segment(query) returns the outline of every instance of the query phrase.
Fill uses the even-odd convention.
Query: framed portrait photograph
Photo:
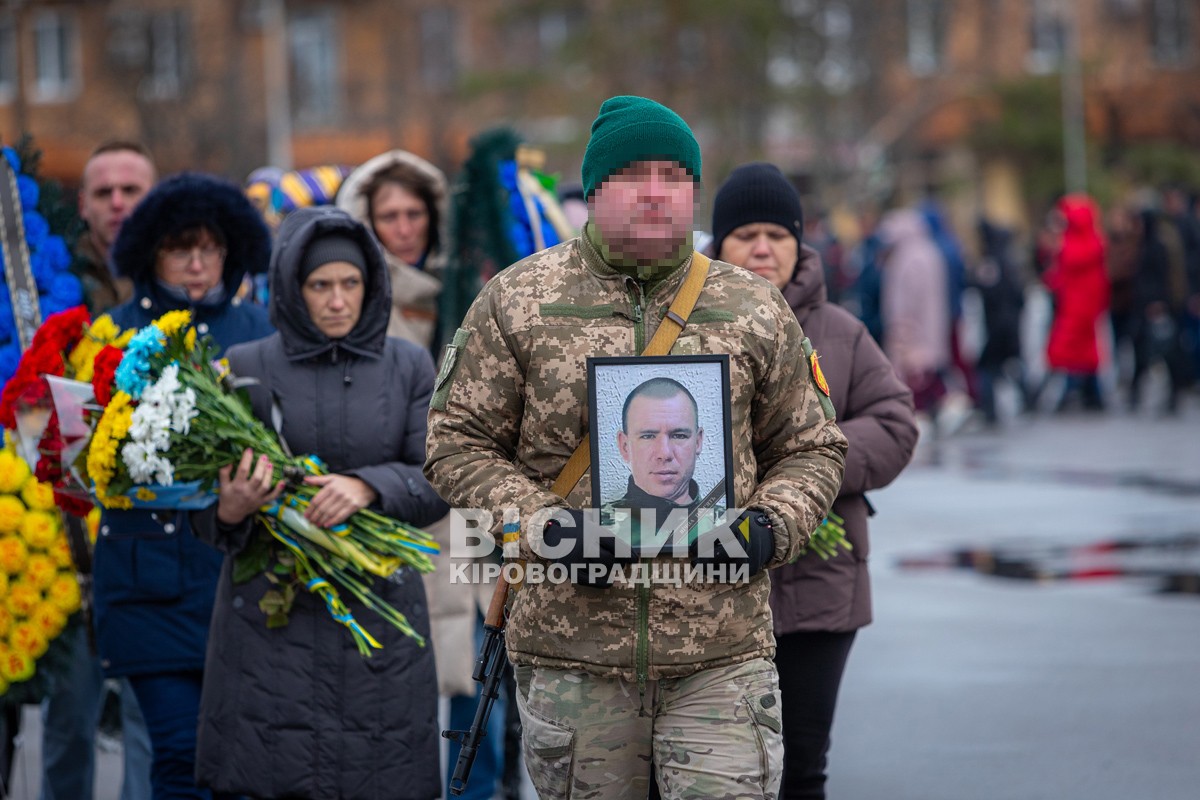
[[[588,359],[592,497],[602,525],[629,541],[636,555],[653,556],[685,539],[688,543],[720,521],[733,498],[733,468],[728,355],[626,357],[597,357]]]

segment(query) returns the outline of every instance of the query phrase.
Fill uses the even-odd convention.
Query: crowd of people
[[[1057,202],[1024,259],[1014,232],[985,219],[965,241],[933,199],[872,218],[848,246],[773,164],[745,163],[714,186],[710,242],[698,253],[694,216],[703,170],[700,148],[685,120],[647,98],[612,97],[601,106],[583,157],[582,186],[564,189],[562,207],[524,184],[513,154],[491,161],[482,152],[463,174],[495,173],[482,196],[505,190],[511,264],[467,264],[480,234],[464,212],[468,192],[418,155],[394,149],[351,169],[330,205],[292,210],[273,231],[241,188],[214,176],[185,173],[159,180],[149,152],[133,141],[99,146],[81,176],[76,267],[93,314],[107,311],[121,328],[145,326],[168,310],[188,309],[198,332],[212,337],[248,388],[254,412],[296,452],[315,454],[330,468],[305,516],[328,529],[365,507],[438,532],[446,546],[450,507],[495,511],[493,534],[509,558],[564,566],[572,581],[527,583],[513,594],[507,618],[508,688],[495,710],[464,798],[517,797],[521,760],[541,797],[822,798],[837,694],[857,631],[871,621],[867,492],[891,483],[914,455],[922,416],[945,432],[955,396],[998,425],[997,385],[1010,382],[1021,408],[1104,408],[1117,400],[1107,375],[1115,364],[1125,402],[1137,406],[1148,369],[1162,361],[1170,381],[1164,411],[1176,411],[1200,364],[1200,216],[1181,188],[1165,189],[1159,206],[1101,212],[1088,196],[1068,195]],[[94,548],[92,625],[78,628],[71,663],[43,704],[43,800],[90,797],[94,746],[106,679],[119,694],[124,745],[123,800],[191,798],[432,798],[444,793],[456,751],[439,767],[438,694],[449,698],[450,728],[470,726],[480,694],[470,675],[490,588],[400,570],[380,591],[433,646],[389,630],[381,653],[365,660],[329,620],[319,597],[301,592],[284,628],[266,628],[257,601],[265,586],[232,580],[233,560],[262,532],[253,514],[280,494],[265,456],[249,451],[222,471],[218,502],[204,510],[105,510]],[[688,353],[729,355],[733,509],[727,525],[689,545],[688,562],[743,568],[745,581],[640,585],[624,574],[639,558],[593,537],[582,512],[596,505],[573,455],[588,448],[588,357]],[[677,384],[652,397],[692,408],[682,433],[639,423],[620,433],[624,454],[643,447],[650,477],[636,488],[659,510],[695,512],[700,501],[693,481],[653,477],[679,476],[679,449],[701,449],[696,400]],[[1042,371],[1052,379],[1036,381],[1029,360],[1028,300],[1041,285],[1053,304]],[[811,533],[835,517],[852,547],[825,561],[804,550]],[[266,307],[248,286],[267,274]]]
[[[1104,213],[1094,199],[1081,193],[1059,197],[1025,246],[1016,231],[985,218],[977,219],[972,236],[958,236],[939,205],[929,199],[911,208],[895,209],[865,223],[853,248],[827,247],[837,262],[827,272],[839,290],[833,299],[860,316],[912,390],[917,409],[944,430],[958,430],[974,410],[982,423],[993,427],[1003,420],[995,391],[1000,383],[1011,387],[1009,412],[1123,409],[1146,412],[1142,389],[1148,370],[1160,363],[1166,386],[1165,396],[1157,399],[1153,411],[1173,415],[1200,372],[1200,211],[1195,194],[1175,185],[1140,193]]]

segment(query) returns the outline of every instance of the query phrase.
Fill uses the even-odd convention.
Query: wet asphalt
[[[871,495],[878,512],[872,523],[875,623],[859,633],[843,684],[830,757],[829,797],[833,800],[1181,800],[1200,797],[1200,405],[1193,397],[1179,418],[1124,414],[1013,419],[999,432],[965,431],[945,441],[924,440],[915,463],[890,487]]]

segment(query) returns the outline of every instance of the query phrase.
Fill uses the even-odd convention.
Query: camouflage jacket
[[[584,236],[535,254],[504,271],[485,286],[455,336],[436,383],[429,418],[426,476],[452,507],[483,509],[493,514],[493,534],[500,542],[504,508],[519,510],[521,558],[540,561],[531,548],[540,546],[541,528],[528,520],[546,507],[592,508],[589,478],[582,478],[564,502],[549,488],[588,429],[587,356],[638,355],[659,324],[690,268],[690,259],[651,289],[607,266]],[[672,354],[729,353],[736,506],[764,509],[777,532],[772,568],[793,559],[833,502],[842,478],[846,440],[822,407],[802,346],[803,333],[782,296],[769,283],[729,264],[714,261],[696,307],[674,346]],[[577,669],[639,681],[687,675],[701,669],[773,655],[774,643],[768,600],[771,582],[765,572],[737,585],[687,581],[675,586],[620,581],[605,589],[562,583],[525,583],[512,602],[506,639],[514,663]]]

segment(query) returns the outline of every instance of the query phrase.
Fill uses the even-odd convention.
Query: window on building
[[[15,96],[17,87],[17,72],[16,27],[15,22],[10,15],[0,16],[0,103],[7,103]]]
[[[1194,0],[1154,0],[1150,5],[1151,17],[1151,43],[1154,59],[1160,66],[1175,67],[1187,64],[1192,54],[1191,50],[1193,43],[1193,24],[1192,11]]]
[[[553,61],[567,42],[571,34],[571,19],[567,12],[561,11],[547,11],[540,14],[538,18],[537,27],[538,49],[544,63]]]
[[[425,89],[432,91],[445,91],[454,87],[459,77],[458,49],[456,40],[457,24],[456,12],[453,8],[438,7],[421,10],[419,17],[420,53],[420,76]]]
[[[337,35],[334,13],[330,8],[297,14],[291,17],[288,24],[289,55],[291,70],[291,104],[294,120],[299,125],[322,125],[336,121],[338,113],[338,88],[340,84]]]
[[[179,96],[184,82],[186,65],[185,57],[188,44],[188,23],[183,11],[172,10],[155,13],[150,16],[148,31],[147,68],[142,87],[143,96],[153,99],[172,99]]]
[[[505,45],[502,49],[503,64],[508,67],[527,70],[554,65],[561,60],[564,48],[572,35],[573,27],[572,17],[565,11],[541,11],[534,15],[516,14],[508,20],[504,30]]]
[[[933,74],[941,67],[945,30],[945,9],[943,0],[907,0],[907,47],[909,68],[915,75],[922,76]]]
[[[702,30],[694,26],[684,26],[676,33],[680,72],[689,75],[695,75],[701,72],[705,66],[706,38]]]
[[[33,25],[33,39],[34,45],[33,96],[37,101],[52,102],[70,99],[78,90],[78,30],[74,17],[63,11],[43,10],[36,14]]]
[[[1066,28],[1057,0],[1031,0],[1030,5],[1031,43],[1026,59],[1027,68],[1033,73],[1042,74],[1057,71],[1061,65],[1065,51]]]

